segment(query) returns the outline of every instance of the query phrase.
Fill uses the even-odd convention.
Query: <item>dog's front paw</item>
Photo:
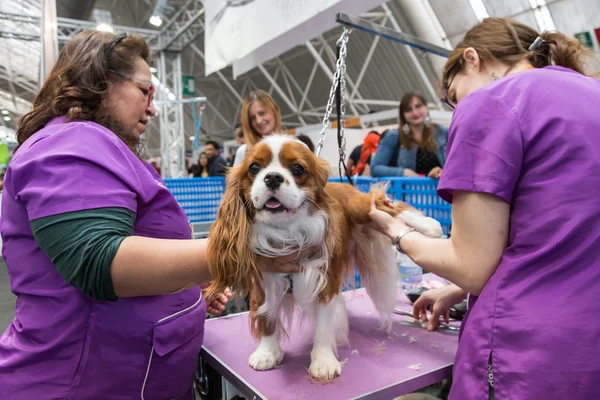
[[[259,347],[253,352],[249,358],[249,365],[255,370],[268,370],[273,368],[277,366],[282,361],[283,357],[283,351],[279,348],[273,348]]]
[[[309,372],[313,378],[320,380],[330,380],[341,374],[341,364],[331,351],[313,351],[312,360],[309,368]]]

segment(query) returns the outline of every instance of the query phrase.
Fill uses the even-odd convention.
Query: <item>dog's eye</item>
[[[256,163],[252,163],[249,168],[249,172],[253,175],[257,175],[258,174],[260,170],[260,166]]]
[[[303,175],[304,175],[305,171],[304,167],[298,164],[293,164],[290,169],[293,175],[299,177]]]

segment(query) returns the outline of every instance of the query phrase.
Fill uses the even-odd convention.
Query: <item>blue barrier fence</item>
[[[441,224],[446,235],[451,223],[451,205],[447,203],[438,196],[436,191],[438,181],[427,178],[408,178],[400,177],[380,178],[358,177],[354,181],[357,188],[364,192],[368,192],[372,184],[379,182],[388,182],[387,194],[393,200],[400,200],[412,205],[428,216],[438,220]],[[210,222],[215,219],[225,188],[224,177],[212,177],[210,178],[193,178],[165,179],[166,186],[173,194],[186,213],[191,223],[202,222]],[[340,182],[340,177],[330,178],[330,182]],[[347,184],[347,180],[341,181]]]

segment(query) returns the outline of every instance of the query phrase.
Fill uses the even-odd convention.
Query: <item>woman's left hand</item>
[[[206,299],[207,307],[207,313],[214,316],[220,316],[225,309],[225,307],[229,300],[232,296],[232,291],[227,287],[224,292],[211,297]],[[212,282],[208,282],[201,285],[201,288],[203,292],[209,287]]]
[[[439,179],[441,176],[442,172],[442,168],[440,167],[435,167],[429,172],[428,177],[429,177],[433,179]]]

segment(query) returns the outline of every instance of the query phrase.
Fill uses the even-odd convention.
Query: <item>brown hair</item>
[[[412,131],[407,134],[402,131],[403,126],[408,123],[404,115],[404,114],[408,109],[413,99],[418,98],[427,107],[427,103],[425,98],[421,93],[411,92],[404,95],[401,100],[399,107],[399,142],[401,146],[408,149],[412,149],[417,143],[412,135]],[[422,141],[417,145],[422,149],[433,154],[437,149],[437,144],[434,135],[434,123],[424,127]]]
[[[268,111],[272,113],[274,117],[275,123],[274,132],[281,132],[282,128],[281,123],[281,113],[279,107],[271,96],[266,92],[262,90],[257,90],[255,91],[251,91],[244,99],[241,112],[242,129],[243,129],[246,145],[250,148],[261,140],[263,136],[253,129],[250,119],[249,111],[252,104],[257,101]]]
[[[149,63],[150,51],[144,39],[136,35],[127,36],[118,40],[115,34],[100,31],[84,30],[75,35],[62,49],[52,70],[34,99],[32,110],[23,116],[16,133],[19,146],[54,118],[60,116],[66,116],[69,121],[90,121],[98,123],[113,131],[119,137],[135,152],[138,142],[136,138],[111,116],[106,104],[106,99],[112,82],[125,80],[118,73],[126,76],[135,72],[137,59],[140,58]]]
[[[584,73],[581,56],[590,53],[583,48],[579,42],[560,32],[548,32],[540,33],[528,26],[516,21],[505,18],[486,18],[467,32],[464,38],[451,53],[444,67],[442,79],[443,88],[447,90],[449,81],[456,73],[461,72],[464,67],[463,58],[463,52],[470,47],[474,48],[483,61],[498,61],[512,66],[523,60],[527,60],[536,68],[541,68],[552,64],[568,68],[580,73]],[[539,47],[528,51],[528,49],[538,37],[544,40]]]

